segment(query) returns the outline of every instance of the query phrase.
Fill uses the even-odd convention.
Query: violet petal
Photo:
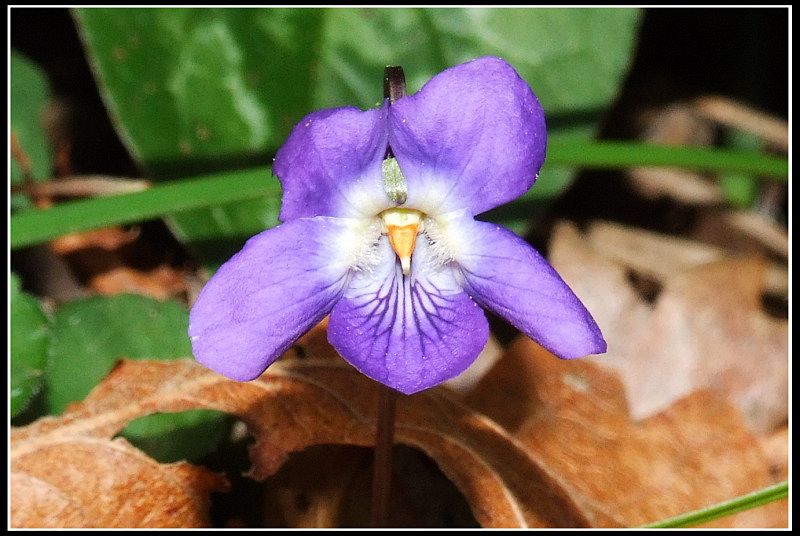
[[[232,379],[246,381],[256,378],[298,338],[326,315],[341,294],[347,278],[347,268],[337,259],[336,240],[346,228],[347,220],[319,217],[294,220],[256,235],[247,242],[242,250],[224,264],[220,268],[202,290],[190,312],[189,332],[195,357],[203,365]]]
[[[307,115],[295,126],[287,140],[275,157],[273,172],[280,180],[283,190],[280,219],[285,222],[301,217],[326,216],[358,217],[372,216],[391,205],[383,189],[381,165],[387,146],[387,111],[385,107],[364,111],[351,107],[321,110]]]
[[[406,205],[434,215],[461,209],[469,209],[473,215],[501,205],[523,194],[533,184],[544,161],[546,149],[546,130],[543,110],[529,86],[508,63],[498,58],[484,57],[448,69],[435,76],[414,95],[400,99],[389,108],[389,142],[408,183],[408,199]]]
[[[469,366],[478,355],[488,339],[488,323],[482,310],[458,285],[451,267],[434,264],[426,239],[420,236],[413,256],[410,275],[405,277],[387,240],[384,236],[378,244],[383,261],[371,272],[361,272],[354,276],[348,289],[332,311],[328,328],[328,340],[346,360],[364,374],[403,393],[409,394],[431,387],[457,375]]]
[[[460,231],[467,239],[463,240],[457,260],[465,277],[464,289],[479,303],[498,314],[558,357],[568,359],[606,352],[606,343],[599,328],[591,315],[579,299],[544,258],[523,240],[508,230],[496,224],[475,221],[465,216],[459,225]]]

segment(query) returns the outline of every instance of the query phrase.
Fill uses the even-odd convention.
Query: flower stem
[[[387,527],[389,518],[389,506],[391,491],[392,461],[392,451],[394,436],[395,410],[395,401],[396,391],[379,383],[377,426],[373,475],[371,523],[373,527]],[[389,99],[389,106],[406,95],[406,87],[404,71],[401,66],[386,66],[384,73],[384,98]],[[394,158],[391,147],[387,147],[384,159]]]
[[[389,99],[390,105],[406,95],[406,85],[404,72],[401,66],[386,66],[384,73],[384,97]]]
[[[391,491],[392,461],[392,451],[394,435],[395,409],[396,394],[393,389],[380,384],[379,391],[377,425],[373,474],[371,523],[374,528],[387,527],[389,519],[389,506]]]
[[[401,66],[386,66],[384,72],[384,98],[388,98],[390,105],[406,95],[406,85],[404,72]],[[393,150],[388,146],[385,154],[384,159],[394,158]]]

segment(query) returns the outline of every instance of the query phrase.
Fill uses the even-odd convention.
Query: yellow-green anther
[[[407,199],[408,189],[406,180],[395,158],[385,158],[382,163],[382,171],[384,190],[389,198],[394,202],[398,204],[403,204]]]

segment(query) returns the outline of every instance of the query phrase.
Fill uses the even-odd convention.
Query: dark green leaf
[[[139,359],[171,359],[191,357],[191,349],[187,333],[188,313],[184,306],[174,301],[159,301],[139,295],[120,295],[109,297],[92,297],[63,304],[54,315],[53,336],[46,376],[47,386],[45,393],[46,405],[51,413],[60,414],[70,402],[80,401],[104,378],[120,358]],[[185,457],[194,459],[215,447],[224,431],[226,421],[216,413],[186,413],[150,416],[136,422],[125,434],[133,443],[140,443],[159,457],[173,459]]]
[[[140,295],[119,295],[111,297],[97,296],[65,303],[56,311],[53,324],[53,339],[47,371],[47,406],[52,413],[60,414],[70,402],[82,400],[106,375],[120,358],[141,359],[172,359],[192,356],[187,333],[188,313],[181,304],[171,301],[160,302]]]
[[[11,274],[10,285],[10,351],[11,367],[10,390],[10,408],[12,418],[22,412],[41,389],[43,382],[43,375],[47,359],[47,350],[50,337],[50,328],[48,319],[37,300],[21,290],[19,280],[15,274]]]
[[[631,9],[487,9],[326,9],[319,52],[321,65],[318,69],[314,105],[320,107],[347,105],[374,106],[380,101],[382,68],[388,64],[401,65],[405,69],[409,92],[415,92],[429,79],[443,69],[485,55],[497,55],[511,63],[536,92],[550,119],[550,126],[558,129],[593,122],[615,94],[630,57],[637,27],[638,11]],[[581,121],[576,114],[585,114]]]
[[[53,161],[52,151],[43,124],[43,115],[45,106],[50,97],[50,92],[47,80],[37,65],[17,52],[12,51],[11,58],[11,131],[28,160],[32,179],[45,180],[51,178]],[[18,184],[23,179],[23,170],[17,159],[13,157],[11,169],[12,184]]]
[[[482,55],[499,55],[513,64],[536,91],[546,110],[551,132],[568,131],[589,136],[598,117],[614,95],[629,60],[637,25],[638,11],[628,9],[355,9],[83,9],[76,12],[80,30],[117,127],[134,156],[157,176],[174,176],[268,162],[296,122],[315,109],[341,105],[376,106],[381,100],[383,67],[388,64],[403,65],[412,92],[442,69]],[[172,227],[183,240],[206,252],[210,235],[223,238],[247,236],[277,221],[277,206],[242,202],[170,218]],[[551,187],[538,189],[532,195],[546,198],[558,194],[569,182],[569,172],[553,170],[547,180]],[[216,254],[205,257],[220,261]]]
[[[170,463],[186,459],[191,462],[198,462],[216,446],[225,439],[230,429],[232,418],[223,412],[208,410],[192,410],[178,413],[155,414],[133,420],[120,435],[153,458],[162,463]]]

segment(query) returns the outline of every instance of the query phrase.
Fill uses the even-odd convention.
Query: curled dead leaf
[[[761,439],[761,446],[769,462],[770,471],[775,481],[787,480],[789,473],[789,441],[788,426],[784,425],[783,427],[779,428],[771,434]]]
[[[86,399],[59,418],[45,418],[12,432],[12,472],[25,473],[23,460],[34,461],[40,449],[67,441],[108,440],[134,418],[156,412],[172,412],[190,409],[215,409],[239,416],[257,440],[251,450],[252,476],[261,480],[277,471],[290,453],[321,444],[373,445],[375,430],[376,384],[342,362],[308,359],[279,361],[257,380],[243,384],[230,381],[190,361],[123,361]],[[442,388],[398,399],[395,441],[417,448],[430,456],[463,494],[479,524],[488,527],[588,526],[591,521],[606,525],[614,523],[600,514],[590,521],[561,487],[558,479],[539,465],[523,446],[492,421],[463,405]],[[16,511],[35,509],[28,494],[13,494]],[[63,460],[70,454],[56,448]],[[101,496],[102,485],[94,489],[95,496]]]
[[[738,411],[712,391],[695,391],[657,415],[641,422],[635,422],[630,418],[621,382],[615,373],[588,360],[561,361],[527,338],[520,337],[468,397],[468,403],[505,426],[573,493],[582,509],[590,516],[603,515],[624,526],[637,526],[694,510],[753,491],[774,483],[767,460],[756,438],[750,433]],[[768,527],[787,526],[786,504],[774,503],[714,521],[713,526],[740,527]]]
[[[634,231],[609,233],[607,227],[594,227],[589,239],[584,238],[571,224],[557,226],[550,249],[550,261],[592,312],[609,343],[608,354],[591,360],[617,371],[622,379],[633,419],[642,419],[664,410],[677,400],[699,389],[711,388],[723,394],[739,408],[753,431],[766,432],[785,422],[788,414],[788,320],[767,315],[762,306],[762,296],[770,279],[764,261],[758,258],[735,258],[724,256],[716,250],[674,240],[660,242],[644,233],[636,240],[630,238]],[[642,296],[631,283],[631,276],[643,271],[659,280],[656,295]],[[628,241],[623,246],[598,241],[601,230],[604,237]],[[666,268],[654,269],[660,256]]]
[[[717,124],[742,130],[754,134],[778,148],[784,151],[788,150],[789,140],[788,134],[789,130],[788,123],[780,118],[769,115],[723,96],[715,95],[705,95],[694,100],[693,107],[697,114]]]
[[[355,486],[357,478],[362,470],[369,470],[372,457],[369,451],[350,447],[329,445],[309,448],[292,456],[268,482],[263,503],[264,516],[267,526],[302,528],[334,528],[348,525],[342,513],[345,509],[344,503]],[[363,506],[369,503],[368,498],[366,503],[360,503],[361,510],[368,511]]]
[[[264,527],[315,528],[362,527],[370,525],[374,452],[372,448],[338,445],[318,445],[292,454],[279,471],[264,482],[263,506],[258,510],[263,514]],[[414,449],[398,445],[394,449],[391,505],[387,527],[463,527],[476,526],[466,504],[450,482],[440,472],[434,476],[426,473],[414,462],[430,460]]]
[[[110,527],[117,528],[162,527],[200,527],[208,525],[209,493],[226,489],[225,478],[185,463],[159,464],[122,439],[115,440],[77,433],[61,433],[54,428],[49,435],[12,438],[11,469],[11,526],[18,528]]]
[[[92,249],[98,251],[104,251],[108,252],[117,250],[132,243],[139,237],[139,230],[125,230],[119,227],[109,227],[78,233],[72,233],[64,235],[56,239],[51,242],[51,247],[54,252],[59,255],[67,255],[82,250]]]

